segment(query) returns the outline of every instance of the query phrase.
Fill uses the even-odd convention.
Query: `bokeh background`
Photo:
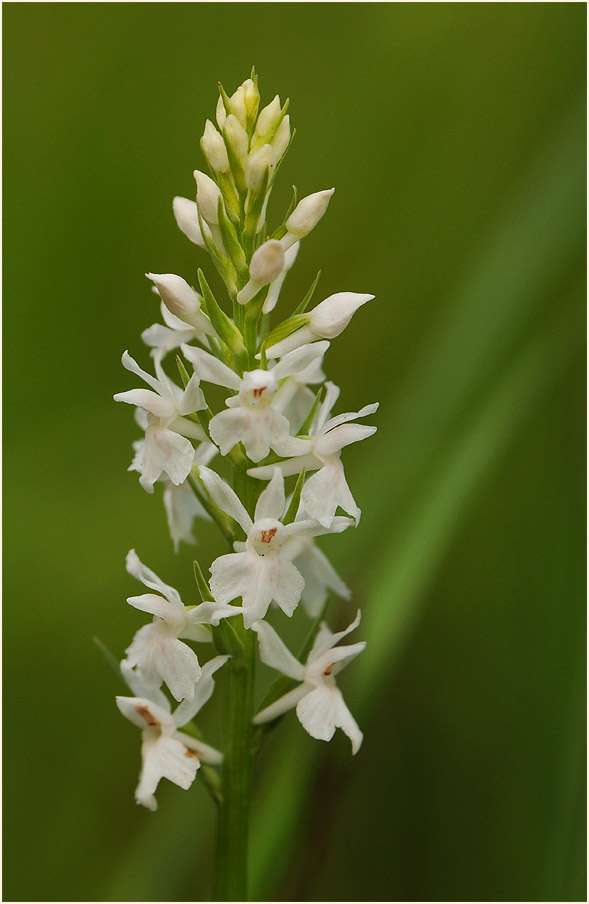
[[[148,497],[126,470],[137,433],[129,408],[112,403],[112,394],[135,385],[119,363],[124,348],[148,364],[138,334],[158,317],[144,272],[178,272],[191,281],[207,259],[177,231],[170,206],[175,193],[191,196],[204,120],[214,114],[218,78],[232,91],[256,65],[264,102],[289,95],[297,135],[272,198],[271,217],[278,223],[295,182],[301,195],[336,185],[329,213],[304,244],[281,304],[293,308],[321,267],[320,298],[342,289],[376,294],[329,352],[329,376],[342,386],[344,410],[381,400],[376,437],[347,451],[348,480],[364,513],[360,528],[323,544],[356,596],[350,609],[332,604],[331,621],[340,625],[361,604],[367,650],[342,677],[343,690],[365,733],[365,745],[353,761],[343,735],[327,745],[309,738],[291,715],[266,747],[258,768],[252,834],[252,896],[272,900],[585,900],[584,719],[584,498],[585,4],[227,3],[5,4],[4,9],[4,412],[5,422],[4,789],[4,900],[208,900],[215,812],[198,781],[188,793],[162,782],[157,815],[136,807],[133,796],[139,765],[139,733],[119,716],[112,699],[121,687],[91,642],[96,634],[119,656],[143,620],[124,600],[138,588],[123,568],[130,547],[190,600],[192,547],[174,557],[160,497]],[[221,551],[215,530],[202,523],[197,554],[205,566]],[[305,624],[300,613],[283,629],[293,648]],[[207,723],[212,741],[221,742],[212,703]]]

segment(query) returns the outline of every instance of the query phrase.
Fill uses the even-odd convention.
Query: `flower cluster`
[[[133,549],[127,555],[127,571],[149,591],[126,602],[153,618],[135,633],[120,670],[133,695],[116,698],[121,713],[142,730],[142,769],[135,799],[155,810],[154,792],[162,776],[188,789],[201,763],[219,766],[223,755],[203,742],[193,719],[213,693],[215,671],[243,655],[250,635],[263,663],[285,676],[267,696],[260,711],[249,713],[249,724],[268,727],[292,707],[304,729],[314,738],[329,740],[338,726],[349,737],[355,754],[363,737],[336,684],[336,673],[364,648],[364,643],[340,644],[359,625],[360,613],[346,629],[333,634],[322,618],[329,592],[346,601],[351,592],[315,542],[320,535],[340,533],[358,524],[361,513],[346,480],[341,454],[344,447],[369,437],[377,428],[358,422],[375,413],[378,404],[367,405],[358,411],[333,414],[341,390],[326,378],[323,367],[332,340],[342,333],[357,310],[374,296],[349,292],[337,293],[310,307],[318,280],[293,311],[282,288],[303,240],[323,218],[334,190],[317,191],[297,202],[296,195],[281,225],[269,233],[266,210],[276,174],[292,139],[287,106],[277,97],[261,110],[255,73],[230,97],[221,88],[215,124],[207,120],[201,144],[209,173],[195,171],[196,201],[177,196],[172,205],[177,224],[188,239],[207,252],[225,286],[230,315],[216,297],[201,270],[194,287],[177,274],[146,273],[159,300],[162,320],[141,333],[153,360],[153,374],[143,369],[125,350],[122,365],[146,385],[115,394],[114,399],[132,405],[143,437],[135,441],[131,469],[149,494],[161,483],[171,538],[177,552],[181,542],[194,543],[194,519],[203,517],[217,523],[230,548],[211,563],[208,583],[195,562],[197,601],[185,606],[178,592],[143,564]],[[303,664],[291,654],[266,618],[272,606],[290,618],[299,605],[317,625]],[[213,405],[210,383],[227,391],[224,403]],[[210,658],[196,651],[203,643],[218,654]],[[170,363],[180,376],[173,380],[167,371]],[[282,320],[270,321],[283,306]]]

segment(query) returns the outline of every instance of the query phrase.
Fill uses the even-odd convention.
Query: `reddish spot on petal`
[[[155,726],[159,723],[157,720],[146,706],[138,705],[136,709],[137,714],[145,720],[149,726]]]
[[[266,387],[262,387],[262,388],[253,389],[253,394],[254,398],[260,398],[262,395]]]
[[[185,756],[189,758],[193,758],[198,760],[198,756],[196,752],[187,747],[185,749]]]
[[[325,669],[323,674],[327,676],[331,674],[333,666],[333,664],[331,664]]]

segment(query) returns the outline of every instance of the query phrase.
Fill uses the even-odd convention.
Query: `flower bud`
[[[247,284],[240,291],[236,297],[239,304],[246,304],[264,287],[279,277],[284,267],[285,261],[285,254],[280,242],[275,240],[268,240],[255,251],[250,262],[250,278]]]
[[[218,204],[218,200],[221,195],[219,188],[213,180],[207,175],[195,169],[194,175],[197,185],[197,205],[203,219],[210,225],[218,225],[218,215],[217,210]]]
[[[279,276],[284,266],[285,254],[280,242],[275,240],[268,240],[259,247],[253,254],[250,265],[250,277],[263,285],[270,283]]]
[[[236,157],[243,162],[248,155],[248,138],[247,133],[237,118],[232,114],[226,117],[223,129],[224,134],[227,141],[232,147]]]
[[[222,129],[226,121],[227,115],[224,102],[222,96],[219,96],[216,107],[216,117],[217,123],[220,129]]]
[[[256,191],[260,188],[267,170],[272,171],[274,167],[274,161],[272,145],[264,145],[264,146],[252,152],[247,159],[246,168],[246,184],[252,191]]]
[[[257,139],[263,139],[266,134],[272,129],[281,113],[281,108],[280,99],[277,94],[274,99],[267,106],[263,108],[258,117],[254,134],[254,142]]]
[[[293,237],[293,241],[288,242],[287,248],[298,239],[302,238],[310,233],[325,213],[331,197],[335,190],[334,188],[314,193],[302,199],[288,219],[285,224],[288,234]]]
[[[173,200],[173,210],[177,224],[180,229],[192,242],[201,247],[205,247],[205,243],[200,228],[196,203],[184,197],[176,196]]]
[[[260,97],[257,86],[253,80],[250,78],[244,82],[242,86],[244,89],[244,99],[247,117],[250,122],[254,121],[257,113]]]
[[[347,292],[341,292],[328,297],[318,305],[310,312],[309,327],[320,337],[330,339],[337,337],[347,326],[356,310],[375,296],[371,295]]]
[[[201,303],[198,295],[181,276],[173,274],[162,274],[146,273],[146,277],[154,283],[162,300],[170,312],[185,321],[190,317],[200,311]]]
[[[244,85],[240,85],[229,100],[229,105],[230,111],[238,120],[244,128],[247,128],[246,90]]]
[[[288,114],[285,115],[278,128],[272,140],[272,145],[275,164],[279,162],[286,150],[290,141],[291,134],[290,129],[290,122]]]
[[[214,172],[219,173],[227,172],[229,169],[229,162],[225,145],[222,137],[211,122],[207,119],[204,133],[201,139],[201,146],[204,154],[209,164]]]

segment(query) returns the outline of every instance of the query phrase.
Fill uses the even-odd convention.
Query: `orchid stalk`
[[[358,526],[361,512],[347,483],[341,456],[347,445],[368,438],[377,428],[355,422],[374,414],[379,405],[370,403],[357,412],[333,413],[340,392],[322,370],[331,342],[373,296],[345,291],[324,299],[308,311],[317,281],[301,302],[286,295],[287,278],[303,242],[325,215],[334,190],[316,191],[293,205],[272,233],[267,223],[268,203],[277,172],[291,142],[290,118],[277,96],[262,110],[255,72],[229,97],[221,86],[215,124],[207,119],[201,144],[209,173],[195,170],[196,200],[174,197],[173,210],[179,228],[211,261],[225,285],[223,297],[215,296],[202,269],[192,283],[177,274],[146,274],[161,304],[162,324],[155,323],[141,333],[153,361],[153,375],[124,351],[122,365],[145,385],[115,394],[114,399],[132,405],[143,436],[135,441],[131,466],[145,492],[155,494],[160,484],[174,550],[195,542],[195,522],[200,518],[215,522],[228,547],[210,564],[208,581],[199,562],[194,562],[195,591],[187,602],[130,550],[126,570],[149,591],[126,601],[153,619],[138,629],[120,665],[120,674],[133,695],[116,698],[120,712],[142,730],[142,767],[135,800],[155,811],[157,786],[163,777],[185,789],[200,775],[219,808],[215,888],[216,900],[247,900],[247,859],[253,759],[262,737],[292,708],[310,736],[327,742],[338,727],[349,737],[355,755],[363,737],[336,684],[336,673],[364,649],[364,643],[339,644],[360,622],[360,612],[348,627],[333,633],[322,616],[329,593],[348,601],[351,592],[318,546],[318,538]],[[218,677],[224,677],[224,737],[220,751],[206,742],[194,717],[211,698]],[[317,625],[300,662],[279,637],[280,625],[298,609]],[[257,658],[279,675],[259,706],[254,698]],[[226,389],[225,403],[215,408],[206,395],[210,384]]]

